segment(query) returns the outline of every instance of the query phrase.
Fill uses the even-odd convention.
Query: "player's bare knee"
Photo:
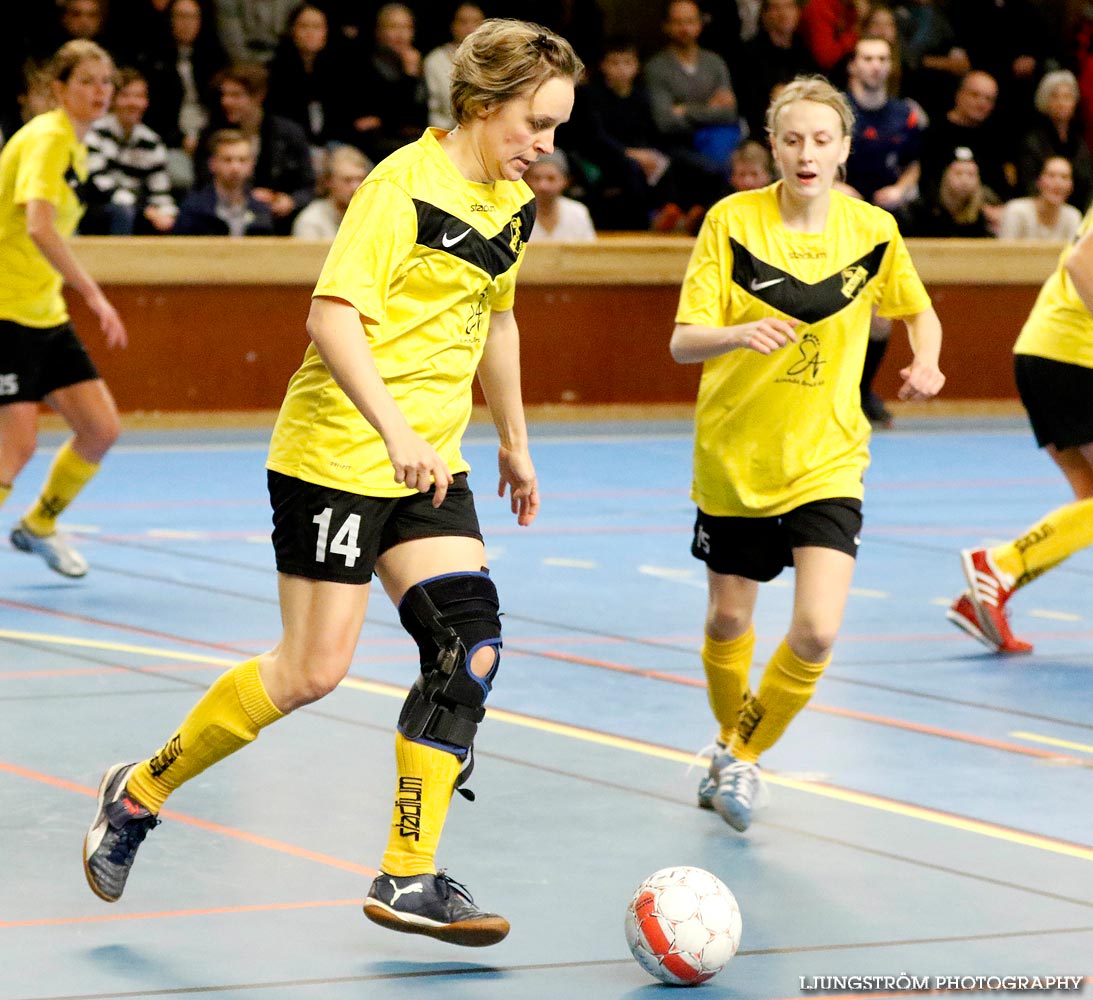
[[[470,661],[471,671],[478,677],[488,677],[493,671],[497,665],[499,658],[496,647],[491,645],[481,647],[475,652]]]
[[[831,654],[837,635],[837,626],[825,627],[818,623],[805,622],[807,623],[794,623],[787,638],[791,649],[801,659],[808,663],[820,663],[826,660]]]
[[[738,638],[747,631],[751,623],[751,617],[750,612],[742,609],[711,606],[708,610],[706,622],[706,634],[716,641],[725,642]]]

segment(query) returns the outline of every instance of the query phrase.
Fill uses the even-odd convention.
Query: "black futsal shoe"
[[[84,844],[84,868],[88,883],[93,892],[107,902],[116,902],[121,896],[137,850],[149,831],[159,824],[159,820],[146,808],[126,795],[125,781],[136,764],[116,764],[106,772],[100,785],[96,816],[86,836]]]
[[[437,873],[397,877],[381,873],[375,878],[363,907],[365,915],[374,922],[395,931],[424,935],[457,945],[476,947],[492,945],[504,939],[510,928],[509,922],[497,914],[483,912],[476,907],[467,888],[442,872]]]

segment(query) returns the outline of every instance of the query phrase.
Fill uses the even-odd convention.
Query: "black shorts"
[[[1015,354],[1015,378],[1021,401],[1027,412],[1038,446],[1052,445],[1059,450],[1093,443],[1093,369],[1086,367],[1030,355]]]
[[[48,328],[32,328],[7,320],[0,320],[0,405],[18,402],[39,402],[52,392],[78,383],[99,378],[98,372],[70,323]]]
[[[860,501],[852,498],[836,498],[810,502],[781,515],[766,517],[727,517],[710,515],[698,510],[691,552],[714,572],[764,582],[775,579],[785,567],[793,565],[793,549],[808,546],[835,549],[856,558],[863,520]]]
[[[432,508],[433,491],[402,497],[365,496],[311,483],[268,470],[268,485],[273,512],[273,543],[278,572],[324,581],[364,584],[371,580],[377,559],[387,550],[402,542],[425,537],[463,536],[482,539],[473,499],[466,473],[456,474],[440,508]]]

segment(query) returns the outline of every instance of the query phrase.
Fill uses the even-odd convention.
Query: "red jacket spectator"
[[[829,72],[847,59],[852,53],[859,36],[859,24],[869,6],[866,0],[809,0],[802,11],[799,32],[808,46],[817,65],[825,72]]]

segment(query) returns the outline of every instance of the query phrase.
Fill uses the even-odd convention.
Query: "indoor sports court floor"
[[[454,802],[439,859],[484,905],[510,917],[513,933],[498,947],[473,951],[383,930],[365,920],[359,907],[385,842],[392,793],[393,727],[404,690],[416,674],[416,655],[378,588],[349,679],[330,697],[264,732],[256,744],[183,787],[141,852],[122,902],[107,906],[86,889],[79,854],[103,769],[154,752],[219,670],[274,643],[279,631],[260,432],[130,433],[67,518],[93,568],[86,580],[69,583],[0,542],[0,1000],[217,996],[250,1000],[642,998],[661,990],[630,957],[621,931],[626,903],[643,876],[671,864],[710,868],[735,891],[744,917],[741,952],[698,996],[764,1000],[844,992],[802,988],[827,975],[1090,975],[1093,953],[1093,552],[1081,553],[1014,599],[1014,631],[1037,645],[1033,656],[1000,660],[945,622],[944,607],[961,588],[958,548],[1013,535],[1068,497],[1062,480],[1021,423],[907,420],[875,439],[859,568],[835,659],[810,706],[765,761],[772,802],[744,837],[695,806],[694,754],[713,736],[698,655],[705,594],[701,567],[690,558],[689,439],[686,425],[540,425],[534,446],[545,502],[536,526],[520,530],[492,491],[495,453],[486,427],[473,427],[467,451],[506,618],[504,662],[478,742],[477,803]],[[763,589],[758,609],[758,661],[764,661],[788,623],[790,579]],[[51,455],[42,450],[3,512],[5,526],[30,501]]]

